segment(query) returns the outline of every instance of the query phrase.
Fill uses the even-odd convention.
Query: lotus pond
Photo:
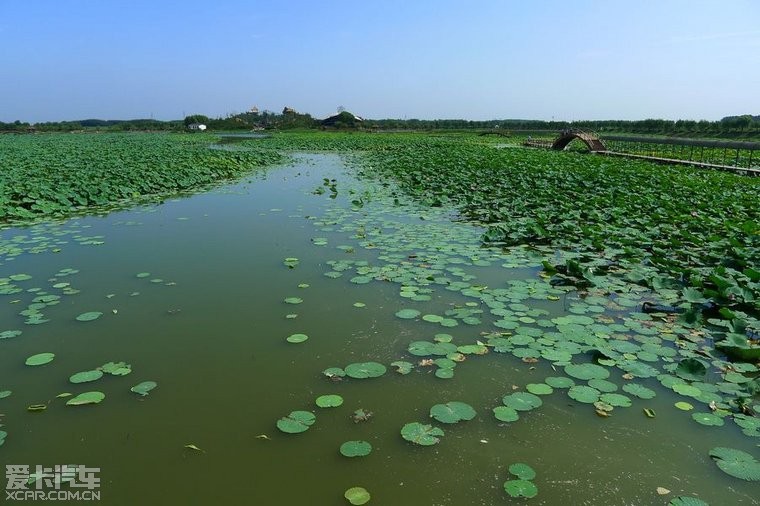
[[[0,230],[0,459],[5,464],[30,465],[82,464],[101,468],[102,504],[463,504],[712,505],[759,504],[760,434],[757,335],[758,185],[750,179],[574,154],[499,147],[476,137],[307,134],[243,140],[207,154],[212,136],[174,140],[225,171],[189,184],[144,190],[144,203]],[[31,202],[8,215],[15,219],[63,213],[63,200],[49,214]],[[239,178],[195,194],[175,194],[222,178]],[[124,138],[108,136],[118,153]]]

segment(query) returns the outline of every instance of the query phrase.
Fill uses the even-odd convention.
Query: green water
[[[694,495],[714,505],[758,504],[758,485],[722,474],[708,456],[710,447],[727,446],[758,454],[756,443],[733,427],[703,427],[672,405],[682,398],[652,379],[638,381],[657,391],[658,396],[600,419],[590,405],[574,402],[562,389],[542,398],[544,405],[507,424],[495,420],[491,411],[507,393],[564,373],[544,360],[529,364],[510,354],[471,356],[457,366],[453,380],[436,379],[433,367],[418,367],[406,377],[389,370],[382,378],[333,382],[320,374],[325,368],[366,361],[420,360],[406,352],[409,342],[448,332],[457,344],[472,344],[493,327],[486,310],[481,324],[445,328],[425,321],[400,319],[393,315],[403,307],[437,315],[474,299],[436,285],[429,301],[413,301],[399,295],[400,284],[391,280],[352,284],[353,271],[333,280],[325,276],[336,260],[365,261],[370,265],[420,265],[478,286],[507,287],[508,280],[538,279],[538,254],[479,249],[479,229],[449,221],[447,213],[390,205],[379,196],[386,190],[357,181],[336,155],[301,155],[294,165],[262,172],[233,185],[151,206],[28,229],[2,231],[3,245],[22,234],[24,253],[3,255],[0,278],[24,272],[33,278],[15,283],[26,291],[0,296],[0,330],[23,329],[19,337],[0,340],[0,389],[14,392],[0,403],[7,440],[0,450],[1,464],[81,464],[100,468],[102,505],[304,504],[341,505],[346,488],[363,485],[373,495],[370,504],[417,505],[480,505],[524,503],[505,494],[503,487],[511,463],[524,462],[536,469],[539,494],[531,504],[616,505],[665,504],[676,495]],[[404,441],[398,433],[405,422],[428,422],[430,406],[454,400],[467,402],[479,412],[475,420],[441,427],[447,432],[438,446],[421,448]],[[79,293],[61,296],[60,303],[41,309],[49,323],[27,326],[19,314],[37,294],[29,287],[60,295],[51,285],[68,281]],[[76,386],[67,382],[70,375],[111,361],[126,361],[133,373]],[[314,411],[318,420],[308,432],[292,435],[279,432],[274,422],[294,410]],[[100,389],[107,398],[98,406],[68,406],[56,394]],[[366,439],[374,448],[369,457],[348,459],[337,453],[341,442]],[[555,303],[531,301],[525,303],[561,316],[572,299],[572,292]],[[317,409],[313,399],[329,392],[342,395],[346,403],[335,409]],[[56,353],[54,362],[40,367],[24,366],[25,357],[42,352]],[[130,392],[130,387],[148,379],[159,384],[146,398]],[[371,420],[356,424],[349,415],[359,407],[374,412]],[[87,310],[104,312],[100,319],[82,324],[74,318]],[[304,344],[289,344],[284,339],[295,332],[310,335]],[[282,264],[287,256],[301,260],[293,270]],[[26,412],[30,404],[47,404],[44,412]],[[79,270],[75,275],[55,277],[65,267]],[[337,180],[335,199],[324,178]],[[285,297],[302,297],[303,304],[285,304]],[[655,420],[644,417],[643,407],[657,411]],[[657,496],[656,487],[671,489],[671,495]],[[445,258],[438,267],[429,260],[436,254]],[[34,237],[41,252],[29,252]],[[315,245],[314,238],[328,239],[325,246]],[[79,244],[92,237],[103,244]],[[363,207],[350,210],[361,195]],[[490,265],[472,265],[475,256]],[[619,370],[609,380],[622,383]],[[192,443],[204,451],[184,448]]]

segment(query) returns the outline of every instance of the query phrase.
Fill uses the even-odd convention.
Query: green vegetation
[[[318,332],[305,310],[297,328],[261,334],[276,344],[266,357],[315,349],[310,379],[332,383],[326,395],[308,381],[292,393],[320,408],[318,429],[299,438],[310,440],[370,419],[374,413],[359,408],[361,386],[414,393],[418,382],[426,388],[414,412],[396,413],[393,434],[371,431],[375,449],[362,432],[333,439],[328,447],[351,459],[381,452],[381,459],[394,457],[393,452],[437,454],[427,446],[442,444],[441,454],[459,445],[468,450],[490,441],[470,439],[471,432],[505,431],[550,415],[559,404],[585,411],[589,427],[634,404],[639,423],[654,424],[677,415],[700,430],[741,432],[748,437],[760,437],[758,317],[760,313],[758,180],[723,173],[655,166],[647,163],[502,146],[493,139],[470,135],[364,134],[354,133],[293,134],[242,140],[230,150],[207,149],[214,137],[201,135],[107,136],[113,146],[100,154],[111,167],[135,138],[145,146],[169,142],[159,153],[190,153],[188,160],[234,166],[217,177],[233,177],[258,166],[285,158],[285,152],[327,150],[343,152],[364,180],[352,188],[316,173],[303,197],[329,204],[322,216],[307,215],[311,228],[300,238],[303,248],[282,249],[259,262],[292,277],[270,301],[312,309],[320,304],[320,281],[355,290],[338,307],[353,315],[368,284],[383,284],[385,290],[397,290],[398,300],[373,301],[361,313],[377,310],[396,328],[387,342],[379,331],[371,346],[360,347],[365,337],[335,340],[342,353],[337,358],[323,348],[330,332]],[[112,172],[85,167],[86,157],[69,156],[69,164],[36,176],[38,181],[69,181],[68,174],[85,175],[82,193],[132,184],[145,172],[173,187],[172,157],[160,155],[153,160],[123,160],[131,169],[116,173],[129,183],[113,182]],[[74,289],[60,278],[79,271],[58,266],[52,278],[32,269],[0,277],[0,293],[32,300],[20,313],[31,326],[49,321],[40,313],[63,298],[48,292],[43,280],[66,296]],[[717,467],[736,479],[757,481],[758,462],[750,453],[719,447],[709,452]],[[312,411],[292,411],[286,416],[270,415],[266,423],[282,432],[271,444],[298,444],[290,435],[308,432],[318,417]],[[69,383],[110,382],[133,371],[127,362],[110,362],[93,369],[91,364],[79,364]],[[519,499],[538,495],[535,469],[515,462],[501,492]],[[64,316],[69,325],[88,331],[117,320],[88,303]],[[142,270],[156,267],[131,265],[123,277],[133,283],[163,283],[162,279]],[[86,392],[67,401],[69,405],[100,403],[106,396],[100,392]],[[445,380],[456,389],[430,402],[430,383]],[[370,494],[356,486],[344,494],[351,504],[367,503]],[[288,294],[300,280],[312,283],[307,300]],[[518,371],[511,377],[487,371],[485,381],[473,381],[473,367],[491,371]],[[393,407],[371,402],[384,425],[394,413]],[[36,136],[71,149],[68,140],[95,136]],[[55,355],[45,352],[26,359],[29,366],[48,364]],[[157,384],[146,380],[130,390],[145,397]],[[310,272],[314,259],[308,249],[337,256],[318,259],[321,271]],[[153,197],[155,193],[126,194],[125,203]],[[644,401],[666,395],[656,414]],[[384,436],[412,442],[391,450]],[[28,368],[28,374],[39,374],[65,364],[60,359],[43,370]],[[54,217],[84,208],[75,206],[48,213]],[[4,330],[0,339],[17,338],[22,331]],[[282,344],[306,342],[308,334],[319,337],[300,347]],[[348,365],[323,370],[329,360]],[[102,244],[97,237],[84,238],[83,244]],[[217,174],[211,171],[205,184],[214,184]],[[300,220],[307,213],[300,210],[291,217]],[[251,156],[248,165],[235,156]],[[690,504],[684,496],[672,504]]]
[[[281,161],[282,157],[271,151],[252,149],[241,151],[207,149],[218,138],[204,135],[116,134],[96,135],[65,135],[0,136],[0,164],[3,168],[0,178],[0,221],[31,220],[44,217],[59,217],[82,211],[93,206],[128,204],[195,189],[245,174],[255,168]]]

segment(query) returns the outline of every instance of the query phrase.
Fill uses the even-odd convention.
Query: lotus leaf
[[[68,405],[75,405],[96,404],[101,402],[105,398],[105,394],[101,392],[97,391],[91,391],[82,393],[70,399],[65,403]]]
[[[358,440],[356,441],[346,441],[341,445],[339,450],[342,455],[348,457],[362,457],[370,454],[372,450],[372,446],[369,442],[365,441]]]
[[[404,424],[401,430],[401,434],[404,439],[413,443],[424,446],[430,446],[436,444],[440,441],[440,437],[444,436],[444,431],[441,429],[428,424],[424,424],[416,422]]]
[[[469,405],[465,403],[456,401],[452,401],[445,404],[437,404],[430,409],[430,417],[435,419],[440,422],[449,424],[456,423],[463,420],[472,420],[476,415],[476,411]]]
[[[316,417],[313,413],[306,411],[293,411],[288,415],[279,419],[276,424],[278,429],[283,432],[292,434],[305,432],[314,424]]]

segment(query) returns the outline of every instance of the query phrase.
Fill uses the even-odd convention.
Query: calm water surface
[[[291,166],[269,170],[207,193],[98,217],[78,218],[60,225],[1,231],[3,245],[23,234],[21,254],[3,254],[0,279],[23,272],[32,278],[14,283],[24,291],[0,296],[0,330],[22,329],[19,337],[0,340],[0,389],[14,392],[0,402],[7,439],[0,451],[1,464],[81,464],[101,468],[101,505],[303,504],[342,505],[346,488],[363,485],[372,495],[371,505],[481,505],[523,503],[504,494],[509,464],[523,461],[536,469],[539,494],[531,504],[616,505],[665,505],[675,494],[694,495],[714,505],[758,504],[759,486],[721,474],[706,453],[716,445],[759,451],[737,430],[698,426],[672,404],[681,399],[652,380],[641,381],[659,394],[603,419],[559,390],[543,398],[544,404],[509,425],[496,421],[491,412],[505,394],[562,373],[544,361],[528,364],[509,354],[477,355],[458,365],[454,379],[436,379],[433,368],[418,367],[406,377],[389,370],[383,378],[332,382],[320,374],[325,368],[366,361],[420,360],[406,352],[409,342],[447,331],[458,345],[474,343],[489,324],[450,327],[393,316],[402,307],[438,314],[471,300],[456,291],[436,289],[428,302],[416,302],[399,296],[399,284],[389,281],[352,284],[353,272],[333,280],[325,276],[334,260],[367,261],[369,265],[382,265],[383,248],[367,248],[367,231],[398,237],[397,255],[409,257],[425,246],[414,235],[415,226],[452,232],[452,242],[477,244],[480,230],[409,206],[391,209],[359,183],[336,155],[303,155]],[[422,448],[401,439],[399,430],[406,422],[426,422],[431,405],[453,400],[467,402],[479,412],[474,420],[444,427],[446,434],[439,445]],[[508,279],[537,279],[537,263],[507,270],[494,262],[480,267],[465,258],[457,266],[477,284],[506,287]],[[112,360],[131,363],[132,373],[74,386],[67,380],[72,373],[93,369]],[[80,292],[61,296],[60,303],[40,309],[48,323],[28,326],[20,314],[40,293],[61,294],[60,281]],[[274,422],[294,410],[314,411],[318,420],[308,432],[292,435],[279,432]],[[57,394],[101,390],[107,398],[97,406],[68,406]],[[341,442],[366,439],[374,448],[369,457],[349,459],[337,453]],[[313,399],[331,392],[345,397],[343,407],[318,409]],[[42,352],[56,353],[55,361],[37,368],[24,365],[25,357]],[[148,379],[159,384],[146,398],[130,392],[130,387]],[[355,423],[349,415],[361,407],[375,415],[366,423]],[[86,311],[101,311],[103,317],[83,324],[74,317]],[[289,344],[284,339],[295,332],[310,335],[304,344]],[[350,201],[364,194],[363,208],[352,211]],[[293,270],[282,264],[287,256],[301,260]],[[337,180],[337,197],[324,183],[324,178]],[[641,413],[644,406],[655,410],[658,417],[649,420]],[[27,412],[31,404],[47,404],[45,412]],[[671,489],[671,496],[657,496],[656,487]],[[302,304],[285,304],[286,297],[301,297]],[[78,270],[74,275],[55,276],[66,268]],[[483,251],[483,256],[498,257],[497,251]]]

